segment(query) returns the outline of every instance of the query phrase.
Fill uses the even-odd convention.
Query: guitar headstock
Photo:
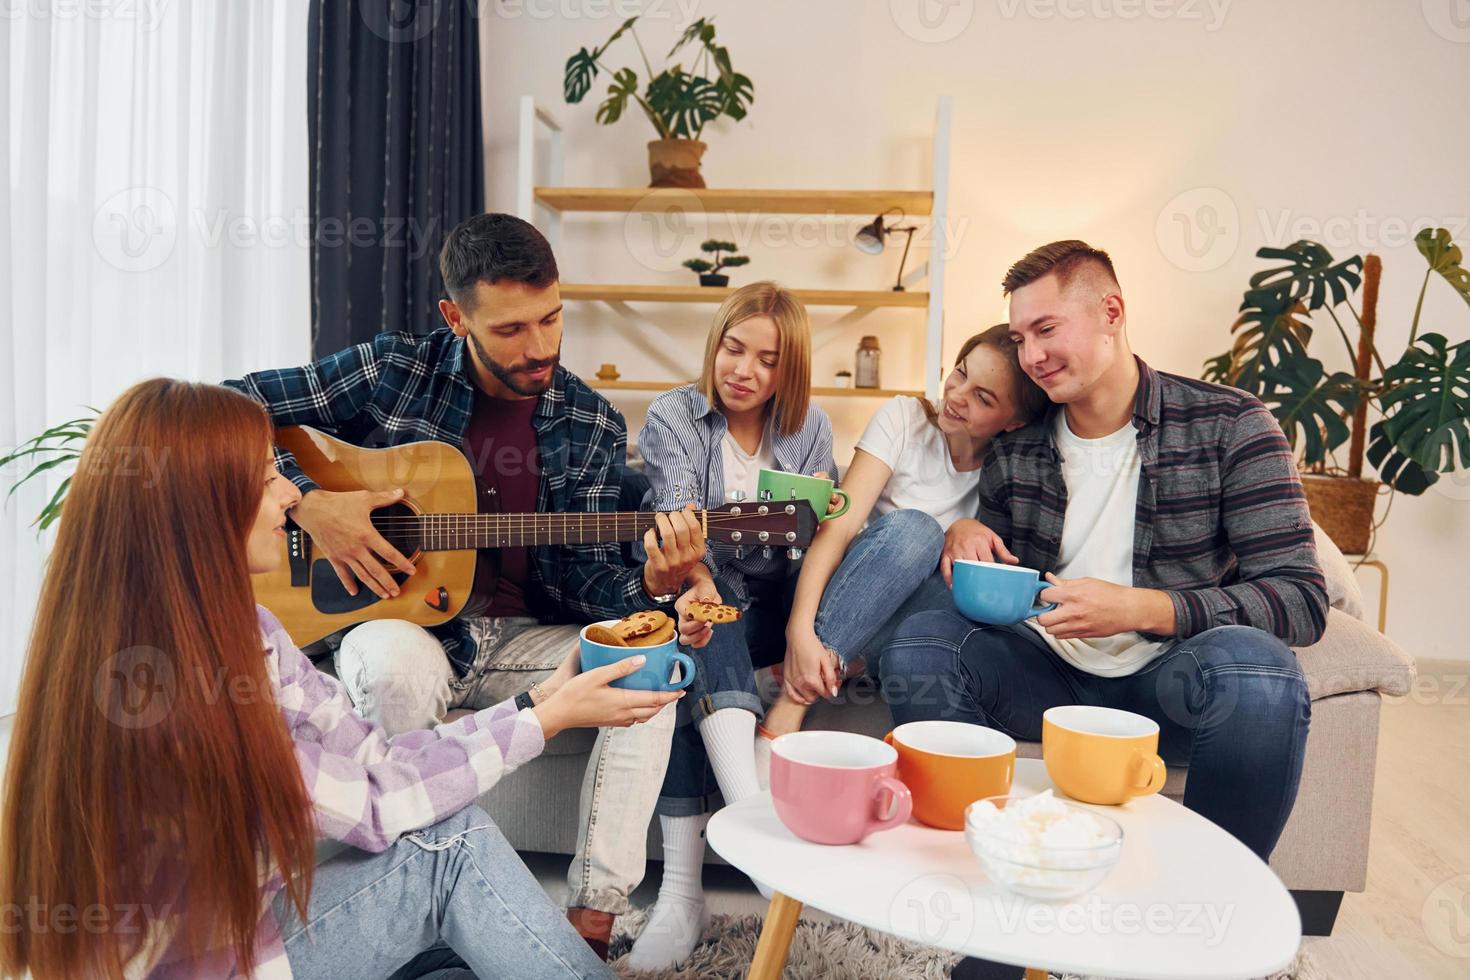
[[[706,539],[750,547],[764,546],[806,548],[810,546],[819,522],[809,502],[799,499],[779,502],[746,501],[709,509]]]

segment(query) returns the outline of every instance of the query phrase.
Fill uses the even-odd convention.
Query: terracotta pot
[[[1381,484],[1377,481],[1308,474],[1301,476],[1312,518],[1345,554],[1360,555],[1367,553],[1370,542],[1376,498]]]
[[[706,185],[700,172],[700,162],[707,146],[701,141],[684,139],[652,140],[648,144],[651,178],[650,187],[704,188]]]

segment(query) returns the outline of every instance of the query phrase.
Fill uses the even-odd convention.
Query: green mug
[[[800,499],[808,501],[820,522],[839,517],[846,513],[850,505],[850,499],[844,490],[834,488],[833,480],[762,468],[759,472],[757,488],[760,498],[774,503]],[[831,497],[835,493],[843,499],[840,508],[831,514],[827,513]]]

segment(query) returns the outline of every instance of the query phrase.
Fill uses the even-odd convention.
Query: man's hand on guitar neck
[[[692,569],[703,560],[705,553],[705,538],[692,502],[681,511],[655,514],[655,527],[646,532],[643,543],[648,557],[643,568],[643,585],[649,596],[659,596],[680,592]]]
[[[334,492],[318,489],[304,495],[291,512],[292,518],[310,535],[315,551],[329,561],[349,594],[357,595],[359,580],[383,599],[398,595],[399,589],[384,561],[407,575],[414,574],[414,566],[402,554],[380,535],[371,522],[373,510],[401,500],[402,490]]]

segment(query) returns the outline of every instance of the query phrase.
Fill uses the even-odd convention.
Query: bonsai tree
[[[733,70],[727,49],[715,43],[715,28],[708,18],[699,18],[690,24],[667,55],[666,60],[693,44],[696,53],[689,71],[678,62],[655,73],[633,28],[638,16],[627,19],[604,44],[590,51],[584,47],[569,58],[565,66],[564,93],[567,103],[577,104],[586,96],[600,71],[607,71],[611,76],[607,98],[597,107],[596,122],[610,126],[621,118],[632,100],[642,110],[661,139],[698,139],[706,125],[723,114],[737,121],[744,119],[753,100],[753,84],[749,78]],[[610,46],[626,33],[631,36],[638,49],[648,81],[640,94],[640,78],[634,68],[624,67],[612,72],[601,60]]]
[[[684,261],[683,266],[701,275],[701,277],[719,275],[722,269],[747,265],[751,259],[745,256],[734,254],[737,247],[734,243],[711,239],[702,243],[700,247],[703,252],[713,255],[715,259],[713,263],[701,258],[695,258]],[[721,252],[730,254],[722,256]]]
[[[1424,296],[1433,278],[1443,279],[1470,307],[1470,271],[1461,266],[1462,252],[1444,228],[1422,229],[1414,242],[1427,263],[1405,350],[1387,366],[1375,343],[1377,294],[1382,262],[1374,255],[1337,260],[1321,244],[1303,240],[1284,248],[1261,247],[1256,256],[1283,263],[1252,275],[1240,307],[1232,349],[1206,361],[1204,379],[1233,385],[1255,394],[1272,411],[1308,471],[1360,478],[1364,454],[1390,488],[1413,495],[1421,494],[1442,475],[1470,465],[1470,340],[1451,344],[1442,333],[1419,333]],[[1341,339],[1355,370],[1330,372],[1307,350],[1315,332],[1309,318],[1317,312],[1327,315]],[[1345,443],[1350,444],[1347,468],[1336,467],[1334,453]],[[1344,311],[1356,328],[1356,344],[1338,311]],[[1362,314],[1351,298],[1363,284]],[[1381,416],[1370,428],[1366,422],[1370,406]]]

